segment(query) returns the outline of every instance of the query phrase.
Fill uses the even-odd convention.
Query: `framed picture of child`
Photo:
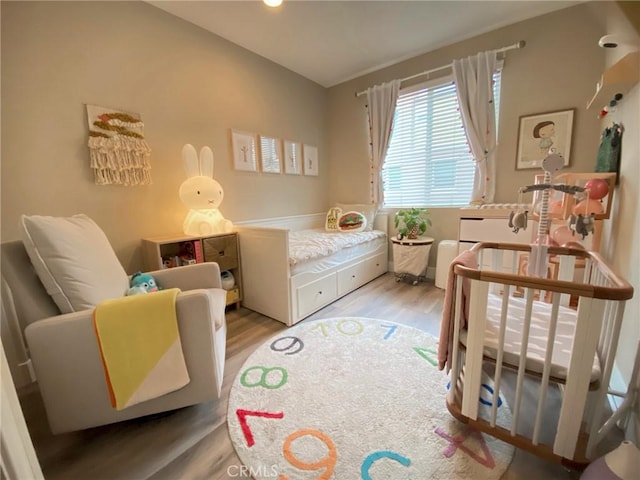
[[[550,153],[560,154],[564,159],[564,167],[569,165],[574,112],[575,108],[561,111],[522,116],[519,121],[518,144],[516,164],[516,170],[541,168],[542,160]]]

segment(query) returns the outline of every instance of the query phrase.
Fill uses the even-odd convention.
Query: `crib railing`
[[[456,285],[451,382],[447,405],[453,415],[478,429],[517,446],[554,461],[586,463],[603,437],[606,396],[613,366],[626,300],[633,297],[633,288],[615,273],[597,253],[551,246],[548,251],[552,257],[549,278],[532,277],[519,274],[518,268],[532,247],[519,244],[482,243],[473,247],[480,268],[473,269],[455,265]],[[488,418],[479,416],[479,402],[484,372],[493,376],[493,397]],[[501,390],[510,392],[511,425],[498,425],[496,418]],[[568,349],[563,366],[554,363],[554,351]],[[462,302],[468,300],[469,305],[466,331],[462,329]],[[500,302],[499,316],[494,305],[491,320],[487,315],[489,302]],[[504,344],[507,336],[519,347]],[[517,292],[522,293],[520,300],[512,300]],[[540,340],[541,327],[547,334]],[[550,427],[549,416],[556,425]],[[468,282],[468,289],[463,288],[463,282]],[[463,299],[464,292],[468,292],[469,298]]]

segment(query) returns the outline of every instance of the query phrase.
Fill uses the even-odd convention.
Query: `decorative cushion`
[[[38,276],[48,292],[62,313],[67,313],[93,308],[103,300],[124,296],[129,286],[128,276],[119,262],[103,231],[86,215],[81,214],[70,217],[22,216],[20,224],[23,243]]]
[[[360,212],[354,211],[351,211],[341,214],[341,215],[338,221],[338,227],[339,231],[344,232],[357,232],[364,231],[367,226],[367,220],[365,216]]]
[[[338,203],[335,205],[344,212],[355,211],[360,212],[366,217],[367,223],[365,230],[369,231],[373,230],[375,217],[378,209],[377,205],[367,204],[344,204]]]
[[[329,232],[338,232],[339,230],[338,222],[342,214],[342,210],[337,207],[333,207],[329,209],[329,210],[326,216],[325,225],[325,230]]]

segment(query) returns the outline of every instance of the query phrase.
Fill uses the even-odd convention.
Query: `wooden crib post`
[[[559,304],[561,299],[559,294],[554,294],[552,301],[552,308],[546,346],[545,358],[539,396],[534,429],[532,437],[532,443],[537,446],[542,425],[542,420],[546,402],[550,376],[552,359],[558,319]]]
[[[574,273],[576,261],[576,257],[569,255],[560,255],[560,260],[558,272],[557,279],[571,282],[574,278]],[[569,306],[570,302],[570,294],[561,294],[561,305],[565,306]]]
[[[625,308],[625,304],[621,302],[615,304],[617,308],[613,308],[613,302],[607,302],[611,304],[608,309],[608,315],[613,316],[613,319],[606,319],[613,322],[611,333],[605,346],[606,354],[604,358],[604,368],[602,369],[600,389],[592,395],[595,397],[595,405],[591,422],[589,440],[586,453],[587,457],[591,457],[594,449],[608,431],[609,426],[602,423],[602,417],[604,406],[609,388],[609,384],[614,362]]]
[[[526,368],[527,354],[529,339],[534,292],[533,288],[525,288],[525,295],[526,299],[524,316],[521,335],[521,354],[519,360],[516,384],[516,391],[513,418],[511,426],[511,435],[515,436],[517,432],[517,428],[522,401],[523,389],[523,385]]]
[[[499,249],[491,249],[491,271],[502,272],[504,268],[505,264],[504,257],[503,255],[504,251]],[[499,295],[503,286],[497,283],[493,283],[491,286],[491,293]]]
[[[447,396],[447,400],[450,404],[454,403],[458,394],[458,385],[461,369],[461,355],[459,345],[459,337],[462,312],[462,294],[463,276],[456,276],[456,289],[454,313],[454,332],[452,358],[451,373],[451,382],[449,391]]]
[[[570,459],[574,457],[577,441],[584,415],[587,394],[591,378],[592,368],[603,317],[605,301],[581,296],[579,303],[576,328],[571,350],[571,355],[558,426],[553,449],[555,454]]]
[[[504,349],[508,311],[508,301],[503,301],[501,307],[500,325],[499,329],[498,348],[496,358],[496,362],[494,378],[494,390],[492,402],[491,416],[490,423],[492,427],[496,427],[496,421],[499,395],[502,378],[502,374]],[[508,299],[511,294],[511,285],[507,284],[504,284],[503,298]]]
[[[487,302],[489,283],[483,281],[471,280],[468,328],[465,368],[465,374],[462,403],[462,414],[475,420],[478,414],[478,401],[482,380],[482,371],[484,340],[487,317]]]

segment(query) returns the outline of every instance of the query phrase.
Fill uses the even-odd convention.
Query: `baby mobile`
[[[559,171],[564,165],[564,159],[560,154],[552,153],[542,161],[544,175],[542,183],[520,187],[518,204],[522,206],[522,195],[534,191],[541,191],[541,197],[537,237],[532,246],[528,266],[528,276],[546,277],[548,265],[547,251],[551,242],[549,238],[550,222],[549,213],[550,191],[554,190],[567,194],[573,195],[576,201],[576,206],[567,220],[567,225],[574,234],[579,234],[582,239],[594,231],[595,217],[593,202],[599,203],[608,193],[608,184],[604,180],[594,179],[587,182],[584,187],[576,185],[558,184],[552,184],[552,175]],[[512,211],[508,219],[509,226],[515,234],[521,229],[526,230],[528,219],[528,211],[521,207],[518,211]]]

